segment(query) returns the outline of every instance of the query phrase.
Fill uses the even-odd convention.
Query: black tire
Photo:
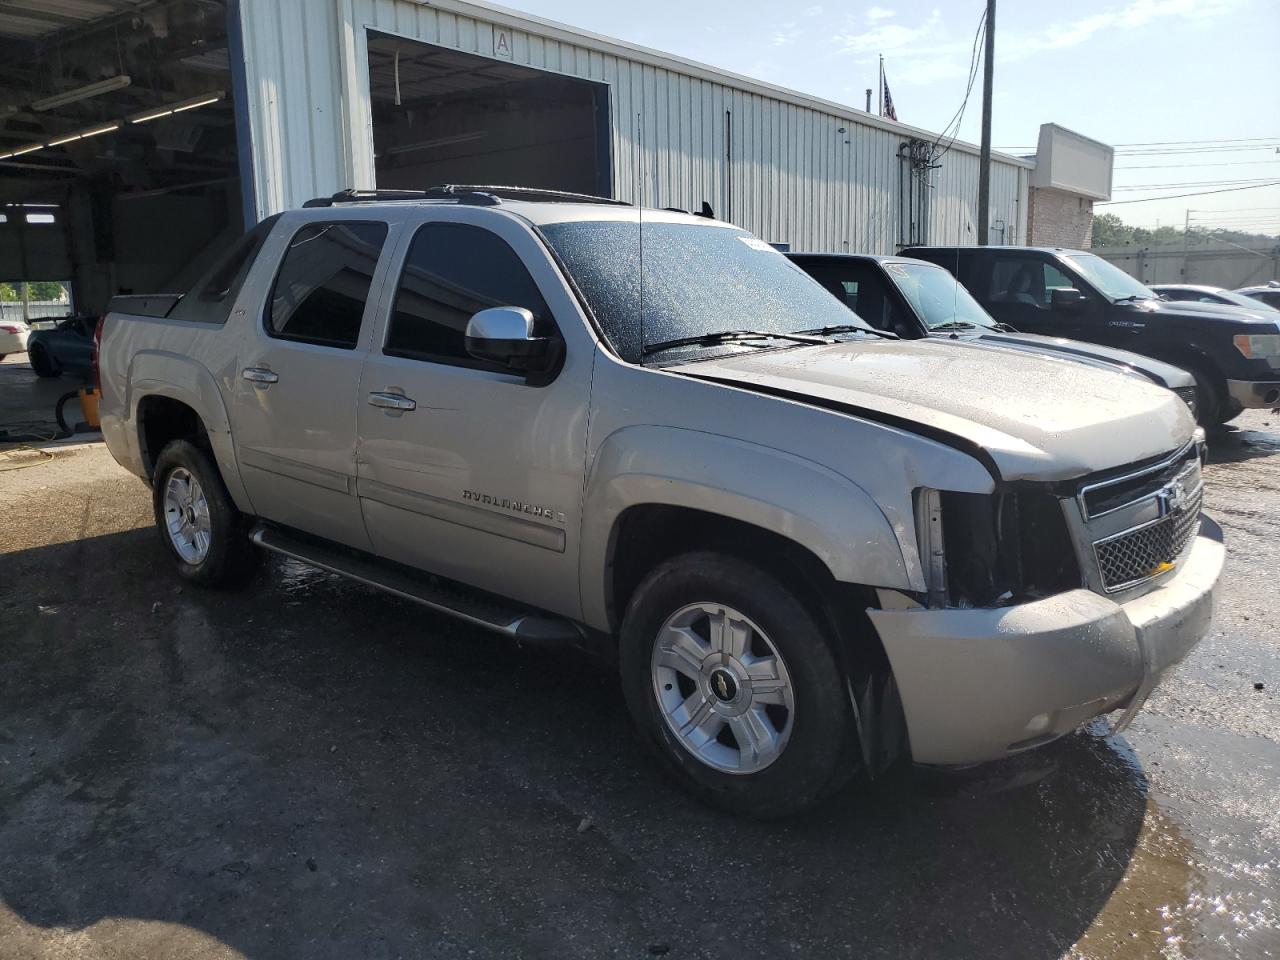
[[[60,376],[62,371],[54,363],[42,347],[35,345],[30,348],[28,352],[29,363],[37,376],[43,378],[55,378]]]
[[[687,790],[704,801],[735,814],[767,819],[794,814],[828,797],[858,772],[860,755],[855,724],[842,669],[823,616],[817,615],[775,576],[734,556],[712,552],[696,552],[678,556],[659,565],[637,588],[628,605],[620,635],[621,680],[627,704],[645,744],[655,753],[666,772]],[[689,604],[725,604],[744,614],[765,633],[786,667],[794,700],[789,737],[775,760],[751,774],[724,772],[698,758],[673,732],[660,705],[652,667],[653,651],[661,630],[671,616]]]
[[[251,520],[237,510],[210,455],[205,450],[186,440],[175,440],[165,446],[158,457],[152,479],[153,507],[159,536],[167,551],[174,559],[179,575],[191,582],[205,586],[232,586],[242,584],[250,578],[261,561],[261,552],[247,539]],[[208,508],[210,538],[207,551],[197,563],[183,558],[168,531],[165,501],[165,492],[170,478],[176,470],[186,470],[199,485]]]
[[[1179,362],[1180,366],[1192,375],[1195,381],[1196,395],[1196,422],[1207,429],[1215,427],[1236,416],[1240,411],[1234,407],[1227,394],[1223,378],[1202,365]]]
[[[1218,425],[1224,425],[1234,420],[1244,412],[1245,408],[1232,399],[1224,408],[1220,407],[1217,422]]]

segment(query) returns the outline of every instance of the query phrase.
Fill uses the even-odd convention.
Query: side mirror
[[[543,369],[553,357],[552,338],[534,336],[535,317],[529,309],[518,307],[494,307],[477,312],[469,319],[465,332],[465,347],[468,353],[476,359],[508,366],[514,371],[524,372]]]
[[[1077,309],[1084,306],[1089,299],[1076,288],[1054,288],[1051,292],[1051,306],[1055,309]]]

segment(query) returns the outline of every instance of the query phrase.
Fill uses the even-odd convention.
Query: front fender
[[[770,447],[689,429],[642,425],[622,428],[606,438],[594,460],[587,482],[580,565],[585,622],[598,629],[609,630],[607,579],[609,544],[618,519],[628,507],[648,504],[691,508],[748,523],[782,535],[814,553],[837,581],[908,590],[915,588],[891,524],[871,497],[858,484],[820,464]]]
[[[129,432],[138,444],[142,460],[150,466],[159,452],[145,449],[139,412],[142,399],[152,396],[166,397],[183,403],[195,410],[203,424],[218,466],[229,494],[239,510],[252,514],[252,506],[242,481],[231,435],[229,419],[223,397],[214,377],[205,367],[188,357],[165,351],[139,351],[129,364],[128,391],[125,407],[130,413]]]

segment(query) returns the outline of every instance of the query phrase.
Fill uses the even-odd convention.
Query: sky
[[[1280,185],[1258,188],[1244,181],[1280,180],[1280,0],[1003,0],[997,5],[993,146],[1033,152],[1040,123],[1051,121],[1117,147],[1113,201],[1135,201],[1095,207],[1139,226],[1175,225],[1210,226],[1240,226],[1280,235]],[[940,132],[964,101],[975,31],[985,8],[985,0],[955,0],[895,3],[771,2],[764,0],[657,0],[623,4],[584,0],[503,0],[520,10],[860,108],[865,105],[865,87],[876,87],[880,53],[900,121]],[[961,140],[979,141],[982,81],[980,72],[961,122]],[[1150,199],[1229,187],[1249,189],[1170,199]]]

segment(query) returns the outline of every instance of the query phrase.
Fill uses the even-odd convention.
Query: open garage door
[[[242,233],[242,209],[225,3],[214,0],[80,0],[52,3],[42,0],[11,0],[0,5],[0,282],[70,280],[76,312],[99,313],[115,293],[184,290],[200,262]]]
[[[369,32],[368,45],[377,187],[415,189],[446,183],[511,184],[612,196],[608,86],[604,84],[565,76],[420,42]]]

